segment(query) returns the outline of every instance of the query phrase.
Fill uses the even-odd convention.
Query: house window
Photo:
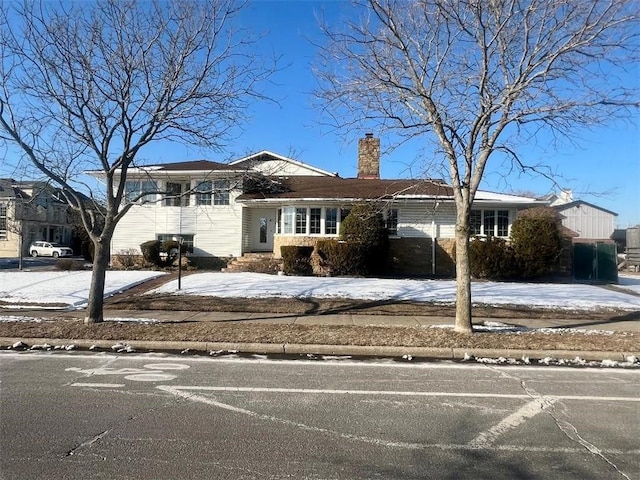
[[[483,210],[483,217],[484,235],[489,236],[495,236],[495,211],[491,210]]]
[[[277,210],[278,219],[275,233],[289,235],[337,235],[339,230],[340,222],[340,218],[345,219],[349,212],[347,209],[312,207],[283,207]]]
[[[325,234],[329,235],[333,235],[337,234],[337,208],[325,208]]]
[[[507,237],[509,234],[509,214],[508,210],[497,210],[497,236],[502,237]]]
[[[210,206],[212,201],[212,185],[211,181],[203,181],[196,186],[196,205],[201,205]]]
[[[230,188],[228,180],[214,180],[212,181],[203,181],[198,184],[195,189],[196,193],[196,204],[205,206],[216,205],[230,205],[229,196],[229,190]]]
[[[228,180],[214,180],[212,183],[214,205],[230,205],[230,197],[229,192],[230,188],[230,184]]]
[[[293,228],[295,215],[296,211],[294,207],[283,207],[283,234],[293,234]]]
[[[276,230],[276,234],[280,234],[282,231],[281,223],[282,221],[282,209],[278,207],[277,212]]]
[[[162,242],[164,241],[177,239],[182,238],[183,240],[183,245],[185,248],[188,247],[193,250],[194,244],[194,234],[181,234],[175,233],[173,234],[157,234],[156,239]]]
[[[7,204],[5,203],[0,203],[0,240],[6,240],[7,238]]]
[[[321,212],[322,212],[321,208],[310,208],[310,234],[321,234]]]
[[[307,234],[307,208],[296,208],[295,227],[295,234]]]
[[[389,236],[398,236],[398,209],[390,209],[386,211],[385,220],[385,225],[387,232]]]
[[[481,235],[482,219],[482,212],[479,210],[472,210],[470,213],[470,235],[473,236]]]
[[[131,202],[142,203],[148,203],[156,200],[157,185],[154,181],[146,180],[133,180],[125,182],[124,195],[127,200]]]
[[[164,201],[164,206],[189,206],[189,196],[185,194],[190,190],[190,184],[188,183],[183,184],[174,182],[167,182],[166,184],[165,193],[166,197]]]
[[[508,237],[509,233],[509,210],[472,210],[470,214],[470,236],[480,235],[489,236]]]

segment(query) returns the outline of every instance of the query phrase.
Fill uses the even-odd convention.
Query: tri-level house
[[[399,272],[417,274],[448,274],[452,272],[451,252],[454,242],[455,208],[451,187],[440,179],[380,179],[380,141],[370,133],[358,141],[358,178],[344,178],[311,165],[267,151],[263,151],[227,164],[203,160],[155,165],[128,170],[126,195],[136,203],[117,226],[112,243],[112,254],[139,249],[140,244],[148,240],[182,238],[198,257],[239,257],[250,252],[271,252],[279,258],[282,245],[312,245],[320,238],[338,238],[341,224],[353,205],[362,202],[377,202],[385,217],[390,239],[392,261]],[[472,214],[472,234],[477,235],[508,237],[511,225],[519,210],[547,203],[526,197],[478,191]]]
[[[73,225],[69,215],[69,207],[58,189],[52,187],[46,182],[34,181],[18,182],[12,179],[0,178],[0,257],[18,257],[22,248],[22,254],[27,255],[29,246],[33,241],[42,240],[71,246]]]

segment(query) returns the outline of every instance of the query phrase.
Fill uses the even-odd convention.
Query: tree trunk
[[[458,207],[458,210],[455,230],[456,262],[456,282],[457,286],[456,295],[456,313],[454,329],[456,332],[467,333],[473,333],[471,305],[471,281],[469,255],[469,220],[468,209]]]
[[[103,321],[103,308],[106,271],[109,265],[109,261],[110,245],[108,241],[94,241],[94,255],[92,272],[92,276],[86,313],[84,323],[89,324],[98,323]]]

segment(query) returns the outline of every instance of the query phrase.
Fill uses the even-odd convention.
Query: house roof
[[[333,173],[294,159],[276,154],[266,150],[264,150],[259,152],[231,162],[230,165],[246,165],[249,169],[255,164],[263,161],[278,160],[293,164],[321,174],[321,175],[334,177],[338,176],[337,173]]]
[[[18,189],[14,187],[15,181],[11,179],[4,178],[0,178],[0,198],[13,198],[17,197],[19,193]]]
[[[147,167],[141,167],[152,169],[155,171],[211,171],[216,170],[235,171],[238,169],[230,165],[208,160],[194,160],[196,161],[191,161],[168,163],[155,165],[151,165]]]
[[[580,200],[579,200],[551,207],[560,212],[574,207],[578,207],[581,205],[585,205],[597,209],[615,216],[618,216],[618,214],[612,211],[603,208],[594,204]]]
[[[265,193],[261,192],[251,192],[242,194],[237,200],[286,199],[384,199],[408,197],[451,197],[453,193],[452,188],[441,182],[430,180],[392,180],[347,178],[316,176],[292,176],[278,180],[283,190]]]

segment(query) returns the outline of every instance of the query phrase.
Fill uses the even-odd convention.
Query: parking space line
[[[162,385],[155,388],[189,401],[196,402],[266,421],[273,422],[307,431],[334,436],[345,440],[361,442],[377,446],[415,450],[425,450],[430,449],[467,451],[484,450],[507,452],[532,452],[579,454],[584,453],[584,448],[513,445],[494,445],[489,441],[476,444],[458,444],[420,443],[396,441],[336,431],[258,412],[221,402],[217,400],[192,393],[189,391],[218,392],[238,392],[249,393],[253,392],[298,393],[368,393],[364,391],[317,390],[307,389],[284,389],[219,387],[176,386]],[[613,449],[607,449],[600,453],[620,455],[636,455],[640,453],[638,449],[629,450]],[[429,394],[433,392],[380,392],[386,394]],[[533,411],[534,406],[529,406],[518,415],[522,417],[527,415],[529,410]],[[532,398],[527,395],[511,395],[510,398]],[[481,395],[486,398],[490,397],[505,398],[505,395]],[[451,396],[451,394],[436,391],[436,396]],[[454,396],[478,396],[471,394],[453,394]]]
[[[499,423],[486,431],[482,432],[469,442],[469,445],[473,447],[487,447],[491,445],[504,433],[517,427],[552,405],[554,401],[539,399],[536,399],[526,404],[515,412],[502,419]]]
[[[387,396],[441,397],[482,398],[525,399],[531,399],[531,395],[525,394],[508,394],[464,392],[443,392],[409,391],[363,390],[317,389],[280,388],[262,387],[203,386],[160,386],[164,390],[197,391],[251,393],[283,393],[306,394],[333,394],[372,396],[376,395]],[[557,395],[539,395],[540,400],[553,402],[559,400],[572,400],[622,402],[640,402],[640,397],[619,397],[597,396]]]
[[[106,388],[120,388],[125,386],[125,384],[105,383],[74,383],[69,386],[80,387],[85,387]]]

